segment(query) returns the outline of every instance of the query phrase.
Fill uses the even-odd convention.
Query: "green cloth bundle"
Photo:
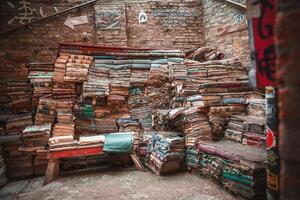
[[[107,153],[130,153],[131,150],[133,145],[133,133],[131,132],[126,132],[122,133],[117,133],[107,134],[105,135],[105,139],[103,151]]]

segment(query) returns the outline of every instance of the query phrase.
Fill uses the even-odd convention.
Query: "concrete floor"
[[[199,176],[186,173],[180,173],[169,176],[157,176],[149,172],[142,172],[136,171],[131,168],[119,170],[105,170],[84,174],[80,173],[76,175],[60,177],[50,184],[42,187],[43,176],[29,180],[12,182],[0,189],[0,200],[11,200],[15,199],[26,200],[97,200],[101,199],[110,200],[133,200],[137,199],[158,200],[173,200],[177,199],[192,200],[234,200],[239,198],[233,196],[221,188],[216,184]]]

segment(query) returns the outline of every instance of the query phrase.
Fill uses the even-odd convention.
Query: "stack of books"
[[[87,81],[89,68],[93,61],[93,57],[89,56],[79,55],[70,55],[70,56],[66,64],[66,70],[65,75],[63,80],[66,82],[71,82],[75,83],[79,82],[83,82]]]
[[[23,113],[32,111],[32,88],[31,84],[24,81],[10,81],[6,83],[6,94],[10,99],[11,109],[14,113],[18,113],[22,112]]]
[[[37,151],[38,150],[44,150],[46,147],[48,143],[52,129],[52,124],[47,124],[43,125],[40,125],[28,126],[23,130],[22,137],[22,143],[19,147],[18,149],[19,151],[28,152],[32,153]]]
[[[28,78],[33,86],[33,99],[32,99],[35,106],[36,108],[38,103],[39,98],[43,97],[44,98],[51,98],[52,96],[53,80],[53,72],[41,71],[30,71],[28,77]]]
[[[25,129],[24,128],[33,124],[32,119],[32,113],[28,113],[24,114],[14,115],[9,115],[7,120],[6,123],[6,135],[13,135],[23,133],[21,132]]]
[[[160,132],[152,134],[152,139],[150,144],[151,152],[147,167],[155,173],[155,174],[160,175],[169,174],[177,172],[182,168],[184,161],[185,154],[184,137],[181,137],[179,133],[171,132]]]
[[[39,101],[36,113],[35,120],[35,125],[41,125],[45,124],[50,123],[54,124],[56,117],[57,105],[57,101],[55,100],[50,99],[46,99],[41,98]]]

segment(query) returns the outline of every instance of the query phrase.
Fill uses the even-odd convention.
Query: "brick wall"
[[[10,80],[27,79],[26,63],[37,61],[50,61],[55,59],[58,43],[62,42],[95,43],[94,24],[94,11],[93,6],[88,6],[84,8],[69,13],[72,17],[86,14],[88,17],[89,23],[76,27],[74,30],[65,26],[64,23],[68,14],[44,21],[44,22],[33,25],[28,28],[17,31],[0,37],[0,80]],[[55,0],[51,1],[43,0],[31,0],[31,8],[37,9],[34,13],[34,18],[40,18],[39,10],[42,6],[44,14],[48,14],[56,12],[53,7],[55,7],[60,11],[76,4],[74,3],[65,3],[68,1]],[[0,16],[6,15],[10,15],[10,9],[5,2],[1,2],[1,12]],[[83,40],[82,33],[87,32],[88,36],[87,41]],[[2,21],[1,24],[7,24],[7,21]],[[20,26],[17,21],[15,23]],[[19,4],[13,3],[17,6]]]
[[[249,59],[250,51],[248,45],[248,31],[246,21],[246,16],[244,11],[238,8],[223,1],[219,0],[202,0],[203,8],[203,16],[204,14],[203,24],[205,32],[205,44],[207,45],[216,47],[223,52],[224,52],[227,57],[240,56],[244,64],[249,65]],[[234,0],[237,2],[245,4],[245,0]]]
[[[37,61],[52,61],[55,57],[58,43],[64,42],[87,43],[96,43],[108,46],[124,46],[145,47],[176,48],[185,49],[200,46],[204,43],[204,37],[202,25],[202,15],[201,4],[196,0],[141,1],[130,0],[126,1],[119,0],[103,3],[99,2],[95,6],[91,5],[70,13],[71,17],[83,15],[87,15],[89,20],[88,24],[76,26],[74,30],[65,26],[64,22],[69,14],[67,14],[57,17],[4,36],[0,37],[0,77],[2,80],[21,79],[26,79],[27,75],[26,68],[26,63]],[[35,9],[31,20],[42,18],[40,8],[45,16],[55,12],[55,8],[60,11],[75,5],[83,1],[77,0],[70,0],[66,1],[56,0],[26,0],[31,3],[30,8]],[[1,8],[0,15],[0,22],[2,30],[19,25],[17,19],[9,26],[8,21],[18,14],[17,9],[19,5],[17,0],[10,0],[16,6],[13,8],[6,3],[6,1],[0,3]],[[120,16],[120,21],[117,27],[104,27],[101,16],[105,15],[106,11],[116,11]],[[141,24],[138,22],[138,18],[140,10],[145,10],[148,18],[148,22]],[[83,32],[87,32],[88,37],[85,41],[82,36]]]
[[[127,5],[127,16],[128,46],[139,47],[141,46],[146,47],[152,47],[185,49],[202,46],[204,43],[204,32],[202,26],[202,22],[203,16],[201,3],[197,0],[177,0],[169,1],[163,0],[165,1],[151,1],[147,2],[139,1],[129,2]],[[144,23],[139,23],[138,16],[141,11],[145,12],[148,20]]]
[[[215,46],[221,50],[229,57],[242,55],[245,61],[247,61],[249,51],[247,47],[248,41],[246,25],[245,20],[239,23],[241,11],[227,4],[222,3],[217,0],[155,0],[117,0],[104,3],[100,0],[95,6],[91,5],[70,13],[72,17],[83,15],[88,15],[89,24],[76,26],[74,30],[67,27],[63,24],[69,14],[67,14],[57,17],[4,36],[0,37],[0,77],[2,80],[17,79],[26,79],[27,75],[25,65],[30,62],[37,61],[50,61],[55,58],[58,43],[64,42],[87,43],[97,43],[102,45],[113,46],[152,47],[185,49],[202,46],[205,44]],[[44,14],[48,15],[55,12],[54,6],[60,11],[75,5],[81,2],[80,0],[70,0],[66,1],[56,0],[26,0],[32,3],[30,7],[34,8],[34,19],[42,18],[40,12],[41,7]],[[17,13],[18,0],[10,0],[16,5],[15,9],[10,7],[5,1],[0,3],[1,8],[0,15],[1,30],[11,26],[6,23]],[[143,23],[139,23],[139,15],[142,10],[147,14],[147,22]],[[87,32],[88,36],[87,40],[82,39],[83,32]],[[107,18],[107,10],[112,15]],[[110,24],[105,21],[111,20]],[[117,19],[118,23],[114,24]]]

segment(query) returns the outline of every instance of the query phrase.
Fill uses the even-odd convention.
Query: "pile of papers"
[[[52,133],[52,136],[49,142],[50,149],[63,149],[64,147],[68,147],[72,146],[77,145],[77,141],[75,139],[74,141],[75,129],[75,121],[74,123],[75,117],[73,111],[74,102],[70,101],[57,101],[57,109],[56,116],[57,122],[54,126]]]
[[[147,83],[148,79],[149,71],[151,70],[147,69],[131,69],[130,72],[131,73],[130,76],[130,86],[133,87],[145,87]]]
[[[186,57],[190,59],[203,62],[207,61],[216,60],[222,59],[224,56],[225,55],[216,49],[210,46],[204,46],[206,47],[196,48],[186,52]]]
[[[148,80],[148,85],[154,86],[156,87],[160,87],[164,85],[168,80],[169,82],[169,72],[167,66],[162,66],[159,68],[151,68],[149,73]]]
[[[252,116],[262,117],[266,117],[266,99],[265,99],[262,97],[258,98],[249,98],[247,99],[248,107],[248,114]]]

